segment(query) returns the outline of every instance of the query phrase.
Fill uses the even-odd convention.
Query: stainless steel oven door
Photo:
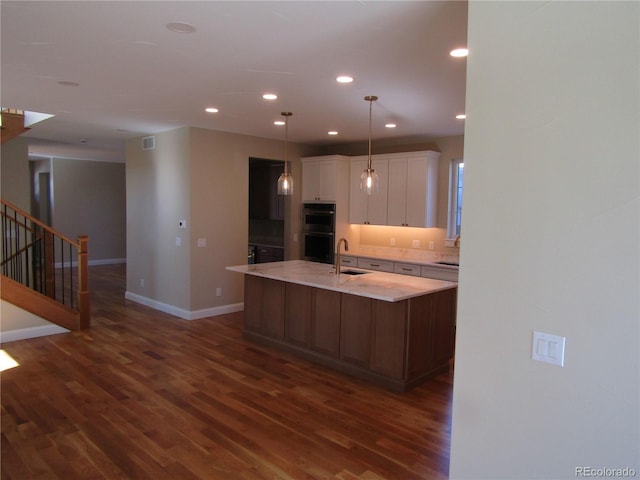
[[[303,233],[303,256],[305,260],[324,263],[333,264],[334,260],[334,233],[310,232]]]
[[[303,231],[308,232],[320,232],[333,233],[335,230],[335,206],[332,204],[305,204],[303,210],[303,217],[302,221],[303,225]]]

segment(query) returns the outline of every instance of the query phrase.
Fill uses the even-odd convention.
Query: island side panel
[[[340,358],[344,361],[365,368],[369,368],[372,301],[371,299],[364,297],[346,294],[342,294],[341,319]]]
[[[263,324],[265,334],[272,338],[283,339],[284,335],[285,282],[277,280],[265,279],[264,284],[263,307]]]
[[[293,344],[308,348],[310,347],[312,308],[312,299],[314,291],[312,287],[291,283],[287,283],[285,294],[285,340]]]
[[[244,302],[244,326],[246,330],[257,332],[261,332],[263,328],[262,323],[263,299],[264,295],[264,282],[262,278],[249,275],[245,275]]]
[[[311,318],[311,349],[334,358],[338,358],[340,353],[341,302],[342,294],[338,292],[319,289],[314,289],[313,304],[313,314]]]
[[[407,347],[407,317],[408,301],[390,302],[375,300],[373,303],[371,335],[370,362],[370,368],[379,373],[400,380],[405,379],[405,354]]]
[[[449,360],[453,357],[454,351],[456,306],[457,289],[452,289],[444,291],[438,292],[432,295],[432,317],[430,349],[432,357],[431,361],[434,367],[438,367],[444,365],[448,365]]]

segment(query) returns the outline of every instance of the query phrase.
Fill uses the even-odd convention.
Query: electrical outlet
[[[217,289],[216,287],[216,296],[218,297],[222,296],[222,288],[218,287]]]
[[[175,241],[175,245],[177,246],[181,246],[181,237],[176,237]]]
[[[145,284],[145,281],[142,277],[140,280],[140,287],[144,288]]]
[[[396,246],[396,239],[392,237],[390,240],[390,246]]]
[[[415,248],[420,248],[420,240],[412,240],[412,247]]]
[[[198,238],[197,241],[197,247],[201,248],[206,247],[207,241],[206,243],[206,238]]]
[[[435,242],[433,240],[428,242],[428,247],[430,250],[434,250],[435,246]]]

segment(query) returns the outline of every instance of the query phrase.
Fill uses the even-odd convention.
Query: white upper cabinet
[[[372,166],[379,178],[379,190],[377,194],[373,195],[369,195],[363,194],[360,190],[360,177],[367,166],[368,156],[360,156],[351,158],[350,189],[350,199],[349,222],[353,224],[362,224],[387,225],[387,196],[388,174],[388,160],[385,158],[372,158]]]
[[[336,202],[338,194],[337,190],[338,180],[338,161],[341,156],[334,155],[322,157],[307,157],[301,159],[302,165],[302,202]]]
[[[439,153],[432,151],[426,151],[401,154],[396,154],[388,160],[388,225],[419,227],[435,227],[437,223],[437,189]]]

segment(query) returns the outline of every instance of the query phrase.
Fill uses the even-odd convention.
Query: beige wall
[[[120,261],[126,257],[126,219],[125,165],[121,163],[55,158],[50,161],[53,189],[52,216],[52,227],[74,240],[79,235],[89,235],[89,263],[112,262]]]
[[[639,274],[640,226],[639,116],[640,2],[470,2],[465,145],[465,191],[454,384],[450,479],[578,479],[576,467],[633,469],[640,476],[639,342],[640,336]],[[564,368],[530,360],[533,330],[567,337]]]
[[[284,155],[284,142],[197,128],[185,128],[156,135],[156,150],[142,151],[140,138],[127,141],[127,220],[128,226],[127,249],[127,292],[179,309],[175,313],[181,316],[193,314],[243,302],[243,276],[224,270],[227,265],[246,264],[248,239],[248,157],[282,160]],[[299,232],[300,177],[301,171],[299,157],[309,155],[309,148],[289,144],[289,158],[295,182],[294,197],[287,199],[285,243],[286,259],[300,258],[299,244],[293,241],[293,233]],[[178,229],[178,219],[187,219],[187,229]],[[206,239],[206,247],[197,247],[199,238]],[[176,247],[175,238],[181,236],[181,247]],[[145,287],[140,287],[140,279],[145,279]],[[221,296],[216,296],[216,288],[221,288]]]
[[[25,211],[30,212],[30,179],[28,155],[28,146],[26,138],[22,137],[17,137],[1,145],[0,157],[1,175],[0,186],[1,190],[0,193],[1,197]]]
[[[156,149],[143,151],[140,137],[126,141],[127,249],[127,291],[178,308],[188,310],[190,305],[190,244],[188,236],[190,225],[190,162],[189,127],[156,134]],[[189,229],[178,229],[178,219],[186,219]],[[181,246],[176,245],[176,237],[181,237]]]

